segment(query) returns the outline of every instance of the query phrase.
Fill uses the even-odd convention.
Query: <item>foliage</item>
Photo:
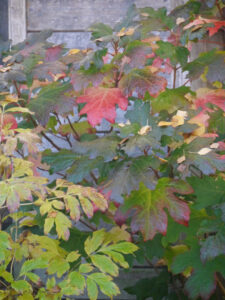
[[[191,61],[190,54],[193,45],[224,30],[224,1],[191,1],[167,14],[166,9],[138,8],[132,6],[124,20],[112,27],[99,23],[92,25],[90,29],[97,50],[66,49],[63,45],[54,45],[46,41],[51,32],[42,32],[9,49],[9,42],[0,45],[2,61],[0,68],[0,197],[1,222],[0,241],[0,299],[61,299],[68,296],[78,296],[86,292],[91,300],[98,299],[99,291],[111,298],[121,293],[113,279],[119,275],[119,268],[129,269],[136,260],[140,263],[148,263],[158,271],[155,277],[143,279],[125,290],[139,299],[224,299],[224,268],[225,240],[224,223],[225,151],[224,116],[225,112],[224,73],[224,51],[217,49],[202,53]],[[176,79],[178,70],[187,74],[187,81],[178,87]],[[208,87],[192,91],[192,83],[198,78]],[[161,34],[155,35],[155,30],[167,33],[168,39],[161,39]],[[169,77],[173,78],[171,87]]]

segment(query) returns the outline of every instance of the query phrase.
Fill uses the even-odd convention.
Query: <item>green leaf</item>
[[[150,114],[150,106],[149,102],[144,102],[141,100],[135,100],[134,103],[134,105],[131,110],[128,110],[125,115],[125,118],[129,120],[132,123],[138,123],[143,126],[147,125],[149,124]]]
[[[185,96],[188,92],[193,94],[193,92],[191,92],[190,88],[186,87],[178,87],[180,88],[172,89],[165,89],[167,90],[163,92],[156,98],[151,100],[151,102],[152,108],[155,113],[164,110],[169,111],[167,112],[172,113],[180,109],[184,109],[188,107],[189,103]]]
[[[169,290],[168,287],[170,279],[170,274],[165,270],[163,270],[159,275],[149,279],[147,278],[142,279],[136,282],[134,286],[130,286],[125,288],[125,291],[131,295],[135,295],[137,300],[141,300],[148,299],[150,297],[155,300],[169,299],[171,298],[167,298],[169,294]]]
[[[111,251],[111,250],[120,252],[124,254],[131,254],[138,250],[138,247],[135,245],[129,242],[122,242],[112,245],[108,246],[105,250],[103,247],[104,250]],[[101,251],[102,251],[102,249],[98,250]]]
[[[72,182],[77,183],[81,182],[85,177],[89,175],[91,171],[98,168],[102,166],[103,162],[104,162],[103,159],[104,158],[98,157],[94,159],[90,159],[86,156],[82,156],[82,157],[76,159],[73,164],[72,167],[67,170],[67,179]]]
[[[105,192],[111,191],[111,198],[122,204],[124,195],[129,195],[132,190],[139,188],[139,183],[142,182],[149,188],[154,188],[156,181],[155,175],[152,171],[150,166],[158,168],[158,160],[150,156],[149,157],[143,156],[138,157],[134,159],[123,164],[121,163],[113,170],[112,170],[108,176],[108,180],[103,187]]]
[[[71,285],[76,287],[80,290],[83,291],[85,287],[86,283],[85,282],[85,277],[83,276],[79,273],[75,271],[74,271],[69,274],[69,278]]]
[[[87,133],[95,133],[95,129],[86,121],[81,121],[83,122],[78,122],[72,123],[72,126],[74,129],[78,134],[80,136]],[[70,124],[63,124],[62,126],[61,124],[58,130],[60,134],[65,135],[70,134],[74,134],[74,132],[71,127]]]
[[[46,218],[44,224],[44,232],[46,235],[50,232],[54,225],[55,221],[55,219],[53,218]]]
[[[141,19],[142,29],[143,34],[147,34],[151,31],[166,31],[169,29],[167,28],[172,29],[174,25],[174,21],[172,17],[167,16],[167,11],[165,7],[160,8],[156,10],[151,7],[140,8],[141,15]]]
[[[89,30],[92,31],[92,39],[98,39],[102,37],[109,36],[107,35],[112,35],[113,33],[113,31],[111,27],[105,24],[101,23],[96,23],[90,26],[92,27],[89,27]]]
[[[70,232],[69,233],[69,228],[73,227],[71,222],[67,216],[60,212],[57,212],[57,214],[55,220],[56,230],[59,238],[61,238],[65,240],[68,240]]]
[[[78,251],[74,251],[70,252],[67,256],[66,261],[69,262],[73,262],[79,259],[81,255],[80,255]]]
[[[41,124],[46,125],[52,112],[56,112],[60,114],[70,112],[75,104],[73,96],[69,93],[71,89],[70,83],[64,83],[54,82],[44,87],[43,87],[36,97],[31,100],[28,106],[29,109],[34,112],[36,117]]]
[[[169,58],[172,65],[174,68],[178,63],[182,66],[185,66],[187,62],[189,54],[189,50],[185,47],[178,46],[174,46],[174,45],[168,42],[162,41],[158,41],[157,43],[158,49],[156,49],[156,54],[165,59],[168,58]]]
[[[26,276],[34,283],[38,284],[40,282],[40,278],[37,274],[29,272],[25,274],[27,275]]]
[[[221,230],[215,235],[207,237],[205,241],[201,242],[201,258],[204,263],[206,260],[210,260],[220,255],[225,255],[225,237],[224,230]],[[224,223],[222,225],[224,228]]]
[[[93,280],[88,277],[87,280],[87,286],[88,296],[90,300],[97,300],[98,294],[98,289],[96,284],[94,280]]]
[[[73,149],[74,152],[80,154],[88,155],[90,159],[94,159],[99,156],[104,158],[105,161],[109,161],[113,159],[116,155],[116,151],[118,144],[120,141],[119,137],[113,136],[105,136],[107,137],[98,138],[92,141],[78,142],[75,143]]]
[[[77,156],[74,152],[64,149],[57,152],[52,152],[49,150],[43,152],[42,160],[45,164],[46,163],[51,166],[51,168],[52,172],[56,173],[57,172],[64,171],[73,164],[74,161],[76,160]]]
[[[185,287],[189,294],[190,298],[195,298],[199,296],[203,298],[207,298],[214,291],[216,286],[215,281],[215,272],[220,272],[224,273],[224,267],[223,269],[224,261],[224,257],[220,256],[213,260],[207,261],[203,264],[200,259],[200,248],[196,241],[192,245],[191,249],[182,254],[178,255],[175,259],[172,265],[172,271],[176,274],[183,272],[186,268],[191,267],[194,269],[191,275],[186,282]]]
[[[96,255],[92,255],[91,258],[92,263],[98,268],[99,268],[100,271],[104,273],[107,273],[113,276],[118,276],[119,272],[118,268],[116,264],[112,262],[112,260],[108,257],[104,255],[94,254]]]
[[[188,205],[183,201],[178,198],[174,193],[184,194],[188,194],[192,192],[191,188],[186,182],[182,181],[173,181],[170,179],[165,177],[159,179],[157,184],[154,190],[150,190],[142,183],[140,183],[140,187],[138,191],[133,191],[130,196],[130,197],[126,199],[124,204],[122,207],[122,211],[129,211],[132,207],[136,212],[133,216],[131,222],[131,228],[133,232],[141,231],[144,237],[144,240],[153,239],[156,233],[159,232],[165,235],[167,230],[167,215],[164,209],[167,208],[169,214],[173,217],[175,221],[181,224],[188,225],[190,211]]]
[[[89,264],[85,263],[87,264],[81,264],[79,268],[79,272],[82,273],[90,273],[93,269],[93,267]]]
[[[22,266],[20,273],[20,276],[25,275],[26,273],[36,269],[43,269],[48,267],[48,260],[41,257],[34,259],[26,260]]]
[[[11,283],[12,288],[18,292],[23,292],[30,291],[32,290],[31,286],[27,281],[23,280],[18,280]]]
[[[85,250],[88,255],[90,255],[98,249],[102,244],[104,240],[105,236],[105,232],[102,228],[102,230],[95,231],[92,236],[93,237],[88,237],[86,241],[85,242]]]
[[[70,266],[68,262],[62,259],[61,260],[59,256],[58,258],[51,260],[48,267],[48,274],[51,275],[56,273],[58,278],[62,277],[62,275],[66,273],[70,268]]]
[[[90,275],[89,274],[89,278],[95,281],[99,286],[102,292],[106,295],[110,297],[115,296],[120,293],[118,288],[116,284],[111,281],[112,279],[111,277],[106,275],[102,273],[94,273]]]
[[[218,81],[224,83],[225,81],[225,75],[224,71],[225,63],[224,61],[225,53],[224,51],[218,51],[217,49],[213,49],[213,50],[206,52],[200,54],[199,57],[185,66],[184,71],[188,71],[189,73],[188,77],[192,80],[199,78],[201,74],[206,73],[205,77],[208,81],[213,82]]]
[[[215,178],[207,176],[202,177],[204,178],[192,177],[187,179],[189,183],[193,188],[194,189],[194,193],[196,196],[193,207],[196,209],[200,209],[217,204],[223,203],[224,202],[225,192],[225,182],[221,177]]]

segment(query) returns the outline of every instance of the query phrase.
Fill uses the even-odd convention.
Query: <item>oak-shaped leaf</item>
[[[133,92],[136,92],[139,97],[144,97],[146,92],[149,92],[150,95],[154,97],[156,96],[165,89],[167,85],[167,81],[164,77],[157,75],[153,74],[149,69],[145,68],[143,69],[134,69],[129,73],[123,76],[119,83],[119,87],[123,92],[126,95],[131,96]]]
[[[143,183],[140,183],[140,187],[138,191],[133,191],[130,196],[126,199],[122,210],[125,211],[131,210],[131,228],[133,232],[142,232],[145,241],[146,240],[153,239],[156,233],[161,233],[165,235],[167,231],[167,215],[165,209],[167,209],[172,218],[177,222],[184,225],[187,225],[189,220],[190,210],[187,203],[179,198],[176,194],[188,194],[192,192],[191,186],[187,183],[183,181],[174,181],[169,178],[164,177],[164,178],[159,179],[155,189],[151,190],[146,187]]]
[[[32,98],[28,106],[31,111],[35,112],[35,115],[39,122],[44,125],[47,123],[50,117],[50,113],[55,112],[60,114],[67,113],[72,110],[72,109],[75,104],[74,97],[71,93],[72,86],[68,83],[53,82],[46,86],[42,88],[40,92],[35,96],[37,97]]]
[[[88,121],[93,127],[101,123],[103,118],[111,123],[115,123],[116,113],[116,104],[121,110],[126,110],[128,105],[128,99],[124,96],[119,88],[105,88],[99,87],[97,88],[88,88],[83,95],[77,98],[76,101],[78,103],[87,103],[80,112],[80,115],[87,114]]]

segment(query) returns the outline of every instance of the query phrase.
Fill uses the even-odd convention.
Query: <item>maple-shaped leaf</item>
[[[88,87],[91,82],[93,86],[96,87],[100,84],[104,77],[104,74],[99,72],[92,74],[86,74],[80,71],[75,72],[77,73],[72,73],[71,78],[71,82],[73,86],[75,91],[79,91],[84,89]]]
[[[45,55],[45,61],[48,62],[55,61],[60,58],[60,56],[62,53],[63,48],[62,45],[55,45],[57,46],[53,46],[47,49]]]
[[[43,87],[36,97],[32,98],[28,106],[31,111],[35,112],[37,118],[41,123],[45,125],[48,121],[50,117],[50,112],[65,113],[71,111],[74,105],[74,96],[70,94],[72,86],[68,83],[54,82],[44,87]]]
[[[208,32],[209,30],[209,35],[210,37],[215,34],[217,33],[220,28],[225,26],[225,21],[223,21],[216,19],[209,19],[203,18],[200,16],[185,26],[184,27],[183,29],[185,30],[190,29],[193,31],[194,31],[204,25],[209,24],[209,27],[207,27]],[[212,27],[211,25],[213,24],[214,26]]]
[[[132,68],[137,68],[145,65],[147,57],[147,55],[151,53],[152,52],[151,48],[148,43],[140,42],[142,41],[134,40],[136,41],[131,41],[126,47],[124,54],[125,55],[130,58],[130,60],[129,64],[131,67]]]
[[[80,154],[84,154],[89,155],[89,158],[92,159],[97,157],[100,156],[104,157],[104,161],[109,161],[113,159],[116,154],[117,147],[121,139],[116,136],[106,136],[104,137],[95,139],[91,141],[86,141],[80,142],[76,141],[73,145],[73,152]]]
[[[167,85],[167,81],[164,77],[153,74],[148,68],[143,68],[145,69],[134,69],[129,73],[128,74],[123,76],[119,83],[119,87],[122,89],[124,94],[127,95],[131,96],[133,92],[137,93],[139,97],[144,97],[146,92],[149,92],[150,95],[154,97],[156,96],[165,89]]]
[[[104,192],[111,192],[110,197],[115,201],[119,203],[123,203],[124,196],[129,195],[132,190],[139,188],[139,183],[142,182],[149,188],[154,188],[156,182],[156,178],[154,173],[151,167],[156,168],[156,170],[159,165],[159,161],[155,158],[150,156],[148,157],[144,156],[140,156],[140,157],[132,159],[131,161],[125,162],[119,162],[114,169],[109,172],[108,179],[106,183],[104,184],[103,188]]]
[[[170,114],[174,112],[178,109],[186,108],[188,105],[188,99],[184,96],[188,93],[192,93],[190,89],[190,88],[184,86],[174,89],[167,89],[163,92],[156,98],[152,99],[152,108],[155,113],[159,112],[163,110],[167,110]]]
[[[155,10],[151,7],[140,8],[140,13],[142,28],[142,32],[145,34],[150,32],[151,31],[166,31],[169,29],[173,28],[174,24],[174,19],[167,15],[167,11],[165,7],[160,8],[157,10]]]
[[[204,113],[212,111],[207,105],[208,104],[212,104],[217,106],[225,112],[225,90],[223,89],[212,90],[208,89],[200,89],[198,90],[197,91],[197,98],[194,102],[195,105],[197,109],[201,108],[201,109]]]
[[[87,114],[88,121],[93,127],[101,123],[103,118],[111,123],[115,123],[116,113],[116,104],[121,110],[126,110],[128,105],[128,99],[124,96],[119,88],[105,88],[99,87],[97,88],[88,88],[83,95],[77,98],[76,101],[78,103],[87,103],[80,112],[80,115]]]
[[[206,52],[201,53],[196,59],[186,65],[183,70],[189,72],[188,77],[192,80],[194,80],[198,78],[204,73],[203,79],[208,81],[211,82],[219,81],[223,83],[224,81],[225,83],[225,60],[224,62],[225,55],[225,51],[218,51],[217,49],[213,49],[213,50]]]
[[[216,170],[225,171],[225,160],[222,155],[217,154],[218,149],[214,149],[209,146],[214,142],[214,138],[196,137],[193,141],[188,144],[184,144],[180,147],[175,150],[171,155],[168,162],[173,163],[174,169],[175,167],[179,171],[183,178],[193,175],[201,176],[203,174],[208,175],[215,174]],[[179,160],[182,156],[184,159],[181,163]]]
[[[158,180],[158,182],[154,190],[147,189],[143,183],[140,183],[140,187],[138,191],[133,191],[130,196],[130,197],[125,200],[125,203],[122,209],[126,211],[131,209],[136,211],[132,213],[131,228],[133,232],[141,231],[145,240],[153,239],[157,232],[161,233],[165,236],[167,229],[167,215],[165,209],[166,208],[173,219],[177,222],[181,224],[187,225],[189,220],[190,210],[188,204],[179,198],[176,194],[188,194],[192,192],[191,186],[187,183],[183,181],[173,181],[172,179],[164,177]]]
[[[216,272],[221,272],[223,276],[225,275],[224,268],[224,256],[219,256],[212,260],[207,261],[203,264],[200,258],[200,247],[196,238],[190,250],[188,250],[183,253],[176,256],[174,260],[172,265],[172,269],[173,273],[177,274],[182,272],[191,267],[193,268],[193,272],[191,274],[188,278],[185,284],[185,288],[189,295],[190,299],[196,299],[199,295],[204,299],[209,299],[210,295],[212,294],[216,287],[216,283],[215,276]]]

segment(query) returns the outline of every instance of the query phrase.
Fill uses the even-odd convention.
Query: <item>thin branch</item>
[[[187,81],[184,81],[186,82],[182,85],[184,86],[191,81],[190,80],[189,78]]]
[[[176,75],[177,69],[175,68],[177,67],[173,68],[173,72],[174,70],[173,75],[173,89],[177,88],[176,87]]]
[[[225,288],[219,278],[217,274],[216,273],[215,277],[218,284],[223,294],[225,295]]]
[[[35,205],[34,203],[24,203],[20,204],[20,206],[24,206]],[[8,208],[8,206],[2,206],[1,205],[0,210],[3,209]]]
[[[68,116],[65,118],[67,119],[72,130],[75,136],[76,140],[80,141],[80,136],[79,135],[73,126],[73,125],[70,120]]]
[[[221,19],[225,19],[224,18],[223,12],[218,0],[216,0],[216,5],[220,14],[221,18]]]
[[[92,231],[96,231],[98,229],[96,227],[82,219],[79,220],[79,221],[88,228],[92,230]]]
[[[67,141],[70,147],[72,148],[72,144],[68,136],[66,134],[65,139],[63,138],[63,139]],[[62,125],[62,123],[57,113],[54,113],[54,114],[56,117],[59,124]],[[61,138],[63,137],[61,137],[59,137]]]

